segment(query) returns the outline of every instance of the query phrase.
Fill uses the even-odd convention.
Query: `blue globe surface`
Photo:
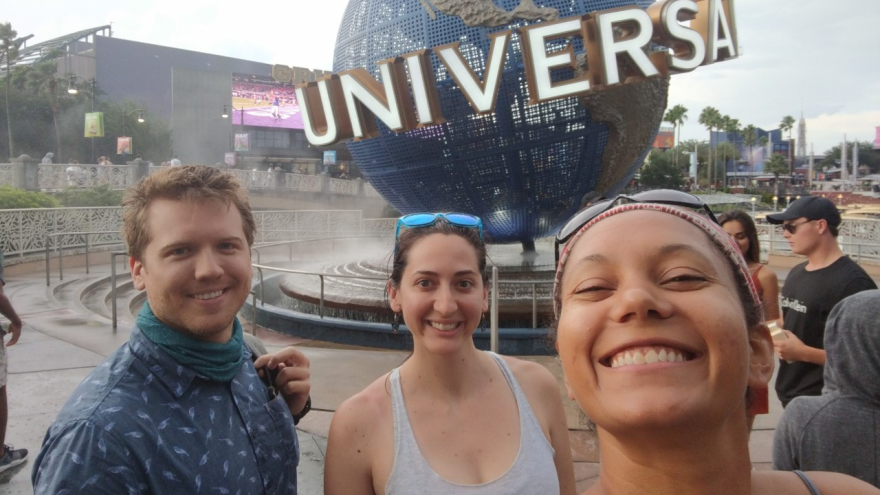
[[[623,188],[641,165],[660,120],[651,123],[651,139],[639,138],[636,154],[620,163],[603,163],[603,156],[611,133],[607,122],[596,120],[581,99],[572,97],[530,106],[518,36],[514,36],[509,47],[494,115],[477,115],[436,56],[432,58],[445,124],[397,134],[379,122],[380,137],[347,144],[365,178],[401,213],[451,211],[479,214],[493,242],[506,243],[530,241],[554,233],[580,206],[584,195],[597,189],[604,166],[620,169],[611,184],[603,184],[600,193],[611,195]],[[489,33],[524,26],[531,22],[519,19],[493,27],[470,27],[461,16],[444,14],[442,5],[459,0],[350,0],[338,32],[333,72],[363,67],[379,79],[375,62],[417,50],[459,41],[461,52],[481,79],[490,45]],[[536,0],[537,7],[558,10],[558,19],[605,9],[630,5],[646,7],[655,0]],[[470,10],[483,8],[513,11],[522,0],[468,0]],[[554,71],[557,80],[573,77],[572,69]],[[651,102],[662,111],[666,104],[664,88],[662,101]],[[579,39],[574,39],[575,53],[584,52]]]

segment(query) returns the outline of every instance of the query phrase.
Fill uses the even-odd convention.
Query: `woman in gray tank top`
[[[489,305],[485,274],[486,252],[480,219],[466,214],[415,214],[400,218],[387,294],[396,320],[401,316],[413,338],[413,354],[400,366],[339,406],[331,423],[325,462],[325,494],[370,494],[575,494],[574,474],[567,427],[557,383],[552,374],[541,365],[477,350],[472,337]]]
[[[556,340],[569,394],[597,425],[601,459],[599,480],[586,494],[717,494],[734,495],[765,494],[877,494],[879,490],[855,478],[828,472],[801,473],[752,470],[748,445],[747,409],[752,387],[766,386],[774,368],[773,346],[747,264],[728,234],[710,219],[680,206],[704,207],[700,199],[675,191],[651,191],[657,202],[639,203],[624,197],[583,210],[561,230],[556,243],[566,243],[558,262],[554,298]]]

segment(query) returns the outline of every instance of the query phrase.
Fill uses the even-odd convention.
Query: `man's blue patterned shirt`
[[[267,389],[257,375],[248,348],[241,366],[231,383],[213,382],[180,365],[134,327],[129,341],[92,372],[76,389],[48,431],[32,471],[35,493],[52,495],[75,494],[296,494],[296,469],[299,457],[299,447],[291,414],[281,395],[269,402]]]

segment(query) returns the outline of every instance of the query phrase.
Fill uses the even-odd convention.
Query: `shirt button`
[[[255,439],[256,439],[257,435],[257,434],[256,430],[252,429],[251,428],[250,433],[251,437]]]

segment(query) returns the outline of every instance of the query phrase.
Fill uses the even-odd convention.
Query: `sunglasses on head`
[[[415,228],[429,227],[435,224],[438,218],[442,218],[451,225],[464,228],[475,228],[479,229],[479,238],[483,242],[483,228],[481,219],[476,216],[464,213],[415,213],[402,216],[398,220],[395,235],[395,247],[394,254],[396,257],[397,243],[402,226],[410,229]]]
[[[696,210],[702,210],[713,222],[718,223],[717,219],[704,201],[698,197],[681,191],[662,189],[642,192],[632,195],[619,195],[611,199],[600,200],[578,212],[559,230],[555,238],[554,248],[556,264],[559,260],[559,246],[565,243],[586,224],[601,214],[620,204],[629,203],[653,203],[690,208]]]

